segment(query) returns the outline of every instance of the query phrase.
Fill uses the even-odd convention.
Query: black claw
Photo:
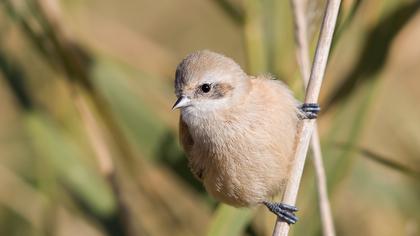
[[[320,108],[319,104],[315,103],[305,103],[300,106],[300,110],[304,113],[304,117],[301,118],[306,119],[313,119],[317,118],[319,111],[320,113]]]
[[[298,210],[295,206],[287,205],[288,204],[279,203],[263,202],[266,207],[272,212],[278,216],[278,217],[284,221],[289,224],[294,224],[298,221],[298,217],[293,213]]]
[[[283,219],[290,224],[289,222],[291,222],[296,223],[298,219],[299,218],[295,215],[293,214],[295,213],[287,212],[283,212],[285,213],[281,214]]]
[[[295,224],[297,222],[298,218],[296,216],[292,217],[282,216],[280,218],[286,222],[286,223],[291,224]]]
[[[281,208],[294,212],[298,211],[298,208],[294,206],[282,203],[277,203],[282,206],[281,207]]]

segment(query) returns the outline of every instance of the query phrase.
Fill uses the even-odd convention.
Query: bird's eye
[[[201,89],[204,93],[208,93],[211,89],[211,85],[206,83],[202,85],[201,84]]]

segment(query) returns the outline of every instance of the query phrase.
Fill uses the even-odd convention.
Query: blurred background
[[[177,65],[188,53],[201,49],[209,49],[232,57],[250,74],[269,73],[289,84],[298,98],[303,99],[302,85],[296,60],[292,11],[289,1],[260,0],[131,0],[0,0],[0,235],[78,235],[89,236],[112,235],[270,235],[276,218],[265,209],[235,209],[218,203],[209,197],[188,170],[186,158],[179,146],[177,135],[178,112],[170,111],[175,98],[173,86],[174,72]],[[420,27],[419,0],[343,0],[334,41],[320,99],[323,110],[319,124],[331,203],[338,235],[420,235]],[[291,235],[322,235],[312,164],[309,157],[306,165],[298,200],[300,222],[292,228]],[[309,27],[312,54],[326,1],[308,1],[305,15]]]

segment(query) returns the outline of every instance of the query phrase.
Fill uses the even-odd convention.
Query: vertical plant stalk
[[[340,6],[341,0],[328,0],[325,13],[321,27],[321,31],[319,37],[307,90],[306,89],[305,103],[317,103],[321,86],[324,76],[334,31]],[[301,121],[299,126],[297,142],[295,154],[295,159],[293,164],[291,173],[283,198],[283,202],[291,205],[295,205],[296,200],[308,148],[315,122],[314,120],[305,120],[307,119]],[[284,236],[288,234],[290,228],[287,223],[278,218],[273,231],[273,236]]]
[[[298,62],[301,75],[303,82],[303,88],[306,90],[309,81],[310,71],[310,60],[309,56],[308,35],[308,28],[306,19],[305,14],[306,7],[305,0],[291,0],[291,4],[293,13],[295,30],[295,37],[297,48],[296,53],[296,57]]]
[[[318,130],[316,122],[313,132],[311,140],[311,147],[313,155],[313,161],[315,172],[316,181],[318,198],[323,232],[325,236],[336,236],[335,229],[330,204],[328,196],[327,180],[324,166],[323,161],[319,135]]]
[[[80,115],[83,124],[86,130],[87,135],[92,147],[101,172],[104,176],[108,178],[114,174],[114,167],[111,154],[111,150],[108,147],[100,126],[88,104],[87,99],[82,95],[83,88],[75,78],[88,80],[86,73],[82,67],[81,63],[75,55],[70,49],[65,37],[62,32],[54,7],[51,6],[50,2],[38,0],[38,2],[35,2],[38,12],[40,18],[43,22],[48,31],[56,51],[58,51],[61,59],[62,65],[70,79],[68,85],[71,90],[74,103],[76,108]]]
[[[316,182],[321,219],[324,236],[335,236],[335,231],[327,189],[327,181],[323,161],[317,124],[315,123],[310,145],[311,146]],[[308,34],[307,36],[308,28],[305,14],[306,10],[305,1],[301,0],[292,0],[291,4],[293,12],[295,25],[295,38],[297,46],[296,52],[300,70],[304,90],[306,90],[310,74],[310,58],[308,42]]]
[[[111,151],[106,143],[105,136],[98,122],[95,118],[92,109],[89,108],[88,101],[84,98],[82,93],[75,83],[72,87],[74,95],[73,96],[75,106],[79,113],[83,124],[85,128],[88,139],[92,146],[95,155],[94,155],[98,163],[100,172],[106,179],[108,181],[117,200],[117,207],[121,218],[120,220],[126,227],[125,231],[126,235],[136,235],[134,227],[128,223],[131,216],[127,205],[124,201],[121,190],[121,187],[117,181],[116,176],[115,169],[111,154]]]
[[[257,0],[244,0],[245,17],[244,26],[243,26],[245,42],[245,47],[247,55],[247,67],[251,75],[267,71],[267,61],[266,50],[264,44],[264,34],[262,24],[263,19],[262,10],[262,3]]]
[[[106,177],[109,178],[113,175],[114,171],[114,167],[110,151],[106,142],[99,126],[91,110],[88,105],[86,100],[82,98],[79,91],[73,91],[73,93],[78,93],[73,96],[75,106],[79,113],[81,118],[93,150],[98,163],[100,172]]]
[[[41,23],[54,49],[57,53],[57,57],[63,70],[69,79],[69,89],[71,90],[75,106],[79,113],[95,155],[94,156],[99,166],[101,173],[109,183],[115,196],[117,203],[117,212],[120,223],[124,226],[124,235],[137,235],[130,210],[126,201],[122,195],[121,185],[117,180],[117,174],[112,157],[111,150],[107,144],[107,141],[104,135],[105,130],[101,128],[88,102],[91,101],[101,115],[108,112],[103,105],[104,101],[95,90],[91,83],[87,72],[83,66],[81,60],[77,54],[75,54],[71,47],[71,43],[64,34],[61,28],[54,6],[47,1],[38,0],[34,2],[33,8],[35,7],[38,19]],[[102,116],[104,122],[109,130],[116,131],[112,133],[118,137],[122,137],[116,128],[115,122],[108,113]],[[131,153],[127,146],[123,146],[120,151],[129,154]],[[117,138],[117,144],[125,143]],[[124,156],[130,156],[130,160],[133,159],[131,155]]]

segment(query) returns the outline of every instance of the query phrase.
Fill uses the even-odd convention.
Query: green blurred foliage
[[[173,100],[173,74],[177,64],[186,54],[199,49],[210,49],[233,57],[249,74],[270,73],[289,84],[299,98],[303,96],[295,54],[292,14],[289,1],[265,0],[163,0],[159,1],[61,0],[1,0],[0,6],[0,132],[0,235],[270,235],[276,218],[262,209],[237,209],[217,203],[206,194],[202,186],[189,172],[186,158],[179,146],[177,138],[178,113],[170,110]],[[344,0],[341,7],[339,22],[321,95],[322,114],[319,123],[332,207],[338,235],[420,235],[420,187],[419,183],[420,157],[419,93],[420,59],[419,1]],[[308,160],[298,200],[300,222],[292,228],[292,235],[321,235],[312,165]],[[325,2],[320,0],[307,2],[307,17],[313,54]]]

